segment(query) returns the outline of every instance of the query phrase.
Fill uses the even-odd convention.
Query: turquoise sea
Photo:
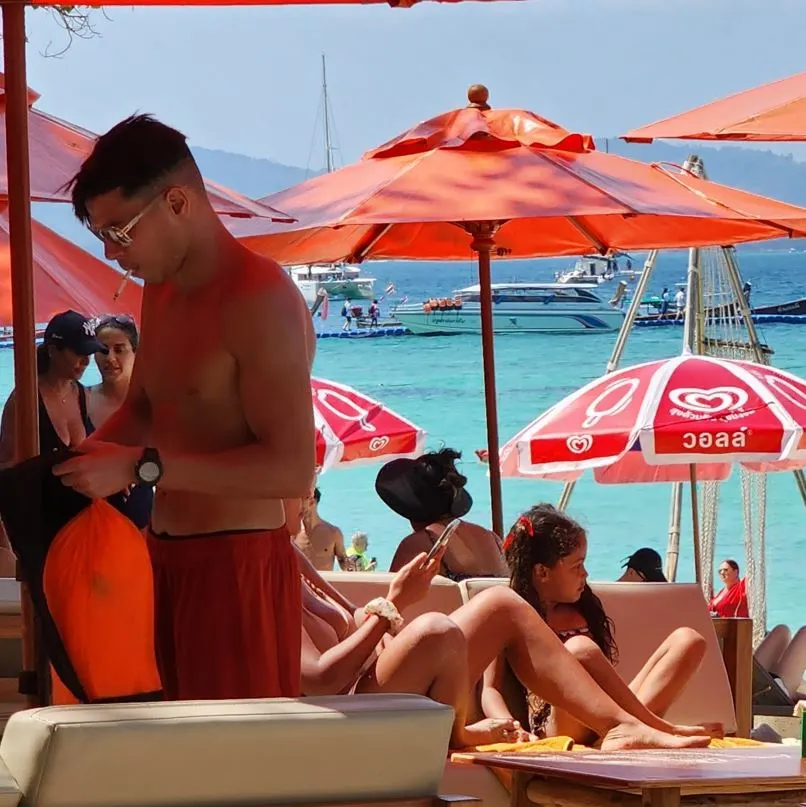
[[[429,449],[448,445],[464,452],[462,467],[475,502],[469,518],[489,526],[489,490],[485,467],[476,460],[474,449],[486,447],[480,338],[469,336],[319,340],[314,373],[356,387],[427,429]],[[603,373],[616,334],[579,335],[518,335],[498,337],[495,343],[502,442],[558,400]],[[665,485],[599,486],[587,477],[577,485],[569,510],[590,530],[589,572],[594,579],[617,578],[622,560],[639,546],[650,545],[664,553],[668,526],[670,487]],[[806,608],[797,593],[805,577],[799,563],[806,555],[806,513],[791,474],[773,474],[768,483],[767,528],[768,619],[771,625],[781,621],[796,627],[806,623]],[[374,492],[375,466],[330,471],[320,478],[322,516],[341,527],[347,541],[355,529],[369,533],[371,555],[377,556],[380,568],[387,568],[397,543],[408,532],[408,524],[385,507]],[[431,295],[446,295],[454,289],[477,282],[474,262],[450,264],[386,262],[366,265],[365,273],[377,278],[377,294],[393,281],[399,293],[415,301]],[[753,282],[753,303],[778,302],[806,296],[806,252],[739,251],[742,275]],[[722,486],[716,558],[733,557],[744,564],[743,529],[737,473]],[[774,349],[773,364],[806,377],[806,326],[770,325],[762,329],[762,338]],[[623,365],[680,353],[682,327],[636,329],[630,338]],[[505,526],[534,502],[558,500],[561,484],[523,480],[503,480]],[[564,259],[527,262],[500,262],[494,266],[494,280],[552,280],[554,272],[574,262]],[[661,255],[649,290],[655,293],[685,279],[686,252]],[[679,580],[693,580],[690,519],[683,524]],[[0,353],[0,398],[5,399],[13,384],[12,351],[3,349]],[[339,304],[333,302],[327,328],[339,329]],[[94,383],[98,373],[92,366],[85,376],[86,383]],[[644,256],[633,255],[636,269]]]

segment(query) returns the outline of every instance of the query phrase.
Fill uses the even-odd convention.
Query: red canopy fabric
[[[378,4],[385,3],[392,7],[399,8],[406,8],[414,5],[420,0],[184,0],[180,2],[176,0],[104,0],[103,6],[221,6],[236,5],[240,6],[309,5],[335,5]],[[60,5],[59,0],[49,0],[45,1],[35,0],[33,6],[53,6]],[[462,0],[436,0],[437,2],[456,3]],[[481,2],[492,2],[492,0],[477,0]]]
[[[261,200],[286,211],[298,221],[287,227],[255,219],[228,222],[229,228],[249,246],[285,264],[393,259],[451,260],[469,257],[471,240],[464,223],[493,222],[499,225],[495,238],[495,254],[505,258],[574,255],[618,249],[657,249],[728,244],[806,233],[806,210],[697,178],[692,174],[596,151],[591,137],[573,133],[528,111],[516,109],[496,110],[474,104],[422,123],[343,169],[310,180]]]
[[[107,314],[129,314],[139,321],[141,305],[141,288],[136,282],[128,282],[120,298],[115,302],[112,298],[119,287],[123,277],[119,272],[40,223],[33,221],[32,226],[34,265],[34,310],[36,323],[45,323],[56,313],[70,309],[92,316]],[[8,221],[4,213],[0,218],[0,326],[12,326],[12,305]]]
[[[700,140],[757,141],[761,142],[806,140],[806,71],[792,76],[744,91],[628,132],[623,139],[629,142],[652,142],[654,138]]]
[[[70,202],[70,195],[66,187],[92,149],[96,136],[92,132],[33,108],[39,97],[37,93],[29,89],[29,114],[28,119],[30,159],[31,197],[33,201],[54,202]],[[216,212],[222,215],[241,217],[259,216],[282,222],[294,221],[292,217],[250,199],[241,194],[209,180],[205,180],[208,194]],[[0,137],[5,143],[6,133],[6,97],[4,87],[5,76],[0,72]],[[0,152],[0,195],[8,197],[8,179],[5,148]]]

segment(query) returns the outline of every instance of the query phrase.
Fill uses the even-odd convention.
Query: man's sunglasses
[[[139,222],[165,195],[165,191],[163,191],[146,204],[142,210],[137,214],[126,224],[120,227],[113,225],[96,229],[91,227],[90,229],[96,237],[104,243],[112,244],[126,249],[132,245],[133,240],[130,234],[133,229]]]

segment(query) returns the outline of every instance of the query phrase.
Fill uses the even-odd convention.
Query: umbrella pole
[[[689,465],[690,477],[691,503],[692,515],[693,545],[694,551],[695,579],[698,584],[702,585],[701,553],[700,546],[699,513],[697,489],[697,483],[696,464]]]
[[[647,256],[644,265],[622,325],[606,369],[606,374],[617,370],[626,347],[628,338],[633,328],[640,309],[641,302],[654,269],[659,252],[658,250],[652,250]],[[557,509],[562,511],[566,510],[575,486],[576,482],[572,481],[565,483]]]
[[[16,403],[15,441],[17,461],[38,455],[38,393],[37,389],[31,227],[28,131],[28,93],[26,67],[25,5],[20,2],[5,2],[2,7],[5,83],[7,117],[6,148],[9,195],[8,216],[9,222],[14,351],[14,372]],[[37,669],[36,633],[32,606],[26,584],[21,584],[21,600],[24,680],[20,683],[32,707],[41,703],[41,682],[33,671]],[[29,685],[33,676],[38,680],[36,685]]]
[[[471,248],[478,253],[483,371],[486,411],[487,439],[493,532],[503,538],[503,520],[497,408],[491,281],[491,251],[494,245],[493,237],[498,225],[491,223],[482,223],[468,228],[473,237]]]
[[[681,483],[674,483],[672,490],[671,506],[665,575],[669,582],[675,582],[678,568],[683,492],[683,487]]]

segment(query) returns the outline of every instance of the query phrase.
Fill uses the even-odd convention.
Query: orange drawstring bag
[[[156,662],[154,636],[154,591],[151,562],[145,538],[132,522],[104,500],[96,500],[69,521],[56,534],[46,554],[43,576],[43,590],[48,609],[62,642],[68,660],[89,702],[161,699],[161,683]],[[75,699],[53,671],[53,703],[76,703]]]

